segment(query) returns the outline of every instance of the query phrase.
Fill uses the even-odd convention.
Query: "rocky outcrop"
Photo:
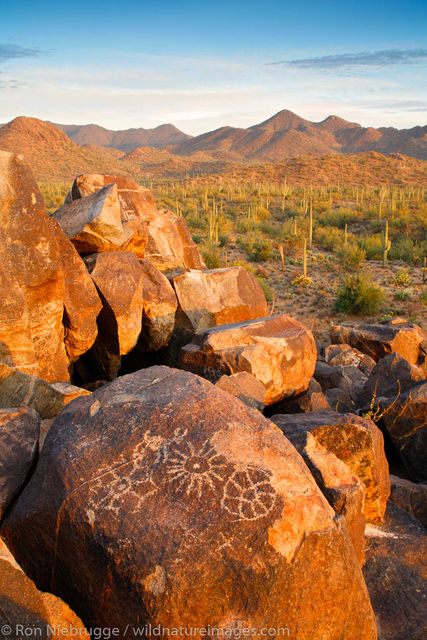
[[[250,373],[242,371],[231,375],[223,375],[216,383],[217,387],[238,398],[248,406],[261,411],[264,409],[265,388],[263,384],[252,375]]]
[[[330,406],[325,396],[319,383],[313,378],[311,378],[307,390],[302,393],[290,398],[286,398],[272,406],[269,407],[268,414],[273,415],[279,413],[287,414],[296,413],[304,413],[316,411],[322,411],[330,409]]]
[[[99,374],[98,379],[113,379],[117,374],[120,364],[121,356],[128,353],[137,343],[141,330],[143,306],[143,270],[136,256],[129,252],[103,252],[91,256],[86,259],[86,264],[100,296],[103,306],[97,320],[98,326],[98,335],[90,354],[94,359]]]
[[[62,323],[64,292],[64,275],[56,239],[46,217],[42,196],[28,166],[22,157],[0,150],[0,275],[2,283],[2,294],[0,300],[0,361],[27,373],[41,377],[48,381],[65,381],[69,380],[67,356],[64,345],[64,331]]]
[[[414,483],[402,478],[390,474],[391,489],[390,500],[413,517],[417,519],[427,528],[427,483]]]
[[[196,332],[215,326],[246,321],[266,316],[268,312],[267,304],[263,290],[253,275],[241,267],[232,267],[205,271],[193,270],[170,276],[170,280],[175,291],[179,305],[176,317],[175,333],[179,335],[181,343],[189,342]]]
[[[361,406],[369,406],[372,402],[375,406],[375,399],[385,397],[395,399],[401,394],[416,386],[419,382],[425,378],[424,374],[417,366],[410,363],[402,356],[398,353],[392,353],[380,360],[374,368],[371,373],[363,388],[360,399]]]
[[[87,174],[76,177],[70,194],[73,199],[86,198],[103,187],[112,183],[116,185],[120,208],[120,218],[124,226],[134,232],[126,249],[133,252],[140,258],[145,257],[149,258],[153,264],[162,270],[167,270],[179,268],[204,269],[205,265],[192,238],[185,220],[174,215],[170,212],[159,211],[155,205],[150,191],[146,188],[138,185],[132,180],[124,176],[114,175]]]
[[[97,337],[97,326],[96,319],[102,307],[101,301],[97,293],[94,283],[89,275],[85,264],[74,247],[68,239],[59,224],[53,218],[47,221],[53,230],[58,244],[65,282],[64,301],[64,307],[65,345],[68,356],[71,362],[75,361],[78,357],[90,349]]]
[[[285,314],[268,318],[225,325],[197,332],[191,343],[181,349],[180,363],[182,367],[215,382],[224,374],[228,375],[243,371],[247,371],[264,384],[266,390],[264,402],[268,405],[277,402],[285,397],[293,396],[307,389],[314,370],[316,359],[316,347],[312,333],[298,321]]]
[[[120,206],[116,185],[111,184],[85,198],[73,201],[60,207],[52,216],[60,225],[79,253],[85,255],[95,252],[112,251],[125,251],[133,235],[133,230],[122,224]]]
[[[40,419],[37,413],[29,409],[22,408],[20,409],[0,409],[0,520],[2,519],[7,508],[22,488],[34,463],[38,448],[38,443],[40,428]]]
[[[410,478],[416,482],[427,480],[426,452],[427,448],[427,382],[421,382],[410,390],[394,398],[381,400],[379,404],[382,424],[389,434],[405,466]]]
[[[311,433],[321,445],[345,463],[364,483],[366,488],[364,508],[364,514],[368,522],[382,522],[386,507],[386,503],[390,493],[390,483],[387,462],[384,451],[384,445],[382,433],[371,420],[352,414],[340,414],[329,411],[303,414],[283,415],[275,415],[271,419],[286,435],[301,431]]]
[[[389,502],[384,526],[366,526],[366,558],[363,570],[376,616],[378,628],[378,638],[389,640],[425,640],[425,632],[427,625],[427,533],[418,521],[413,519],[395,505]]]
[[[165,627],[217,627],[233,629],[287,627],[295,640],[320,640],[331,633],[345,640],[375,640],[376,628],[367,593],[343,517],[337,519],[298,453],[271,422],[208,382],[189,373],[162,367],[153,367],[122,377],[94,392],[91,397],[77,399],[62,411],[47,436],[36,472],[7,517],[2,532],[21,563],[42,588],[48,588],[67,600],[89,625],[120,628],[122,637],[134,637],[134,625],[150,624]]]
[[[143,302],[142,323],[141,332],[137,344],[137,348],[142,351],[156,351],[167,346],[172,335],[175,323],[175,315],[178,304],[176,296],[172,287],[165,275],[160,272],[147,258],[140,261],[143,272]]]
[[[13,557],[4,542],[0,538],[0,594],[1,610],[0,617],[2,638],[12,638],[17,639],[34,636],[43,640],[58,639],[71,636],[84,640],[90,640],[90,636],[82,622],[63,601],[51,594],[38,591],[35,585],[24,573]]]
[[[391,353],[398,353],[412,364],[425,365],[427,341],[427,336],[420,326],[407,321],[401,318],[394,318],[378,324],[347,324],[334,326],[331,331],[331,342],[337,344],[344,343],[352,346],[365,353],[377,361]]]
[[[345,344],[333,344],[325,348],[325,361],[331,366],[350,366],[357,367],[365,375],[369,376],[376,363],[374,359],[349,345]]]
[[[90,394],[86,390],[67,383],[48,383],[44,380],[24,373],[14,368],[4,364],[0,363],[0,408],[21,407],[26,407],[34,410],[39,414],[42,419],[55,417],[62,409],[69,402],[77,396]]]

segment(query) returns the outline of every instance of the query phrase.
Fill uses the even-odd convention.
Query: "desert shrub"
[[[357,271],[366,258],[366,251],[358,246],[353,244],[341,248],[338,253],[338,257],[344,269],[350,271]]]
[[[360,242],[360,247],[366,252],[366,256],[368,260],[378,260],[382,258],[382,253],[381,234],[376,234],[371,236],[363,238]],[[388,258],[392,259],[390,253]]]
[[[229,240],[229,238],[228,234],[224,233],[220,233],[218,237],[218,240],[220,247],[224,247],[228,244]]]
[[[405,287],[409,286],[410,282],[410,278],[409,273],[407,269],[399,269],[392,281],[392,285],[396,287]]]
[[[401,291],[397,291],[394,295],[394,300],[399,301],[408,301],[412,300],[412,292],[408,290],[399,290]]]
[[[427,288],[420,293],[419,300],[419,302],[424,305],[427,305]]]
[[[302,274],[298,274],[291,282],[292,286],[297,287],[307,287],[312,285],[312,279],[309,277]]]
[[[329,226],[324,228],[320,227],[315,228],[314,235],[317,242],[325,249],[331,251],[336,250],[343,245],[344,239],[344,232],[336,227]]]
[[[218,250],[214,245],[210,244],[206,244],[205,246],[201,248],[201,253],[204,260],[208,269],[218,268],[222,266]]]
[[[389,255],[389,260],[401,260],[410,264],[413,264],[416,260],[416,247],[414,241],[408,236],[401,236],[394,240],[393,239]]]
[[[337,295],[335,303],[335,307],[336,311],[347,314],[363,315],[377,312],[384,299],[384,291],[379,287],[373,284],[362,274],[355,274],[343,278],[337,290]]]
[[[267,301],[267,302],[271,302],[272,301],[274,296],[274,292],[272,288],[266,279],[256,275],[255,277],[258,282],[262,288]]]

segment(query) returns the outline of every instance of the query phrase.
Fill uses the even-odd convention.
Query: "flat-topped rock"
[[[366,489],[364,509],[365,518],[369,522],[382,522],[390,492],[390,484],[387,460],[384,451],[384,443],[382,433],[371,420],[352,414],[341,414],[329,411],[302,414],[276,415],[270,419],[283,431],[284,435],[291,439],[296,437],[301,432],[310,432],[320,444],[348,465],[353,472],[364,482]]]
[[[7,516],[2,532],[18,559],[41,588],[47,588],[68,601],[88,625],[120,629],[120,637],[133,638],[135,625],[148,624],[169,627],[275,628],[285,626],[295,640],[323,640],[331,631],[342,640],[376,640],[376,627],[365,585],[343,517],[338,519],[317,486],[304,461],[278,429],[263,416],[201,378],[186,372],[163,367],[153,367],[122,377],[94,392],[91,397],[77,399],[62,411],[48,433],[35,474]]]
[[[369,355],[376,361],[391,353],[398,353],[412,364],[425,365],[427,344],[427,334],[421,327],[401,318],[394,318],[378,324],[346,324],[334,326],[331,331],[331,342],[348,344]]]
[[[238,323],[228,324],[198,332],[190,343],[181,349],[180,358],[180,365],[184,368],[215,382],[224,374],[228,375],[243,371],[249,372],[266,387],[265,404],[272,404],[284,398],[298,394],[307,389],[314,371],[317,354],[313,335],[304,325],[287,315],[279,315],[272,317]]]

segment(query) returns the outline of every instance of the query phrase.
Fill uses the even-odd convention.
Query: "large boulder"
[[[169,281],[164,274],[159,271],[148,259],[142,259],[140,262],[143,272],[143,307],[141,332],[137,344],[137,348],[142,351],[156,351],[167,346],[171,338],[174,329],[175,321],[175,315],[178,304],[176,296],[172,287]]]
[[[22,372],[5,364],[0,363],[0,407],[6,409],[12,407],[26,407],[35,410],[42,419],[55,417],[69,401],[80,395],[88,395],[90,392],[68,383],[49,383],[42,379]]]
[[[372,357],[376,362],[390,353],[398,353],[412,364],[425,365],[427,344],[427,336],[425,331],[419,326],[400,318],[394,318],[378,324],[347,324],[334,326],[331,331],[331,342],[337,344],[344,343],[352,346]]]
[[[374,407],[377,398],[384,397],[395,399],[401,394],[416,386],[425,376],[419,367],[410,363],[402,356],[398,353],[392,353],[380,360],[373,369],[363,388],[360,398],[360,405],[369,407],[372,403]]]
[[[22,156],[0,151],[0,276],[2,284],[2,295],[0,301],[0,361],[48,381],[69,381],[68,361],[64,345],[64,330],[62,326],[64,294],[64,275],[56,238],[47,220],[42,196],[28,166]]]
[[[97,293],[96,288],[88,272],[85,264],[72,244],[68,239],[61,227],[55,220],[49,218],[48,222],[54,232],[60,252],[60,258],[63,268],[65,281],[64,304],[65,346],[69,358],[71,362],[75,361],[79,356],[89,350],[95,341],[97,334],[97,326],[96,319],[102,307],[101,301]]]
[[[390,436],[405,466],[410,478],[416,482],[427,481],[426,449],[427,451],[427,380],[395,398],[382,399],[379,404],[382,424]]]
[[[311,433],[320,444],[349,466],[352,471],[364,482],[366,489],[364,509],[365,518],[369,522],[382,522],[390,492],[390,484],[387,460],[384,451],[384,443],[382,433],[371,420],[352,414],[340,414],[330,411],[303,414],[275,415],[271,419],[283,432],[286,436],[299,431]]]
[[[123,225],[128,229],[132,229],[133,235],[126,249],[132,251],[140,258],[144,257],[150,258],[153,264],[163,270],[185,268],[204,269],[205,265],[192,238],[185,220],[174,215],[170,212],[159,211],[155,205],[150,191],[145,187],[138,185],[130,178],[118,175],[84,174],[75,179],[71,192],[71,199],[85,198],[107,185],[112,183],[116,185],[120,208],[120,215]]]
[[[302,393],[292,397],[284,399],[274,405],[269,407],[268,411],[268,415],[272,415],[280,413],[286,414],[295,413],[304,413],[316,411],[328,410],[330,406],[325,396],[319,383],[318,383],[313,376],[310,381],[307,389]]]
[[[40,418],[36,412],[26,408],[19,409],[0,409],[0,520],[2,519],[7,508],[22,488],[34,463],[37,452],[40,429]]]
[[[245,628],[285,628],[295,640],[323,640],[326,636],[350,640],[375,640],[376,627],[365,585],[343,518],[336,517],[298,453],[276,427],[262,416],[196,375],[164,367],[152,367],[121,378],[66,407],[49,431],[35,474],[7,517],[2,532],[17,558],[38,584],[64,598],[90,626],[120,627],[120,637],[135,638],[135,626],[222,628],[235,634]]]
[[[85,255],[93,252],[114,251],[123,251],[127,248],[134,233],[132,229],[122,224],[120,206],[116,185],[112,184],[104,187],[100,190],[85,198],[73,201],[60,207],[52,216],[60,225],[79,253]]]
[[[264,400],[265,396],[265,386],[251,374],[247,372],[243,371],[230,375],[223,375],[216,383],[217,387],[238,398],[248,406],[254,409],[262,411],[265,406]]]
[[[267,318],[219,326],[198,332],[190,343],[181,349],[180,366],[215,382],[224,374],[230,375],[242,371],[247,371],[265,385],[265,404],[272,404],[284,398],[298,394],[307,389],[314,371],[316,359],[316,347],[312,333],[301,323],[287,315],[280,315]]]
[[[378,638],[386,640],[425,640],[427,625],[427,533],[417,520],[412,518],[397,506],[389,502],[385,521],[383,526],[368,525],[365,530],[366,538],[366,558],[363,570],[378,624]]]
[[[196,332],[215,326],[261,318],[267,315],[268,309],[266,300],[263,290],[253,275],[241,267],[232,267],[204,271],[192,270],[170,275],[170,280],[175,291],[179,305],[176,317],[175,332],[182,343],[189,342]]]
[[[100,377],[106,379],[113,379],[117,374],[120,364],[121,356],[128,353],[136,344],[141,331],[143,304],[143,270],[137,257],[131,252],[104,252],[94,254],[86,258],[86,264],[100,296],[103,306],[97,320],[98,326],[98,335],[89,356],[93,356]]]
[[[43,640],[59,639],[70,636],[84,640],[90,640],[90,636],[82,622],[71,610],[67,604],[52,594],[38,591],[35,585],[24,573],[17,563],[4,542],[0,539],[0,626],[2,639],[6,640],[12,638],[17,640],[33,636]]]
[[[310,432],[297,429],[287,431],[287,437],[302,456],[322,492],[336,513],[345,517],[347,526],[359,563],[363,567],[365,539],[364,535],[365,523],[365,517],[363,512],[365,496],[365,485],[355,473],[343,462],[319,443]]]
[[[365,375],[369,376],[376,363],[371,357],[349,345],[345,344],[334,344],[326,347],[325,352],[325,361],[332,366],[351,366],[356,367]]]

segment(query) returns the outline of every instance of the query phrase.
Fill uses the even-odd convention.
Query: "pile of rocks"
[[[0,557],[0,613],[15,624],[67,623],[84,636],[86,628],[118,629],[119,637],[134,638],[138,628],[193,629],[196,637],[213,636],[207,628],[221,629],[227,635],[274,628],[297,640],[375,640],[403,640],[404,619],[410,615],[411,638],[421,640],[424,615],[421,600],[426,519],[424,473],[426,337],[419,327],[401,320],[379,325],[337,326],[332,331],[332,345],[318,351],[311,331],[287,314],[269,317],[265,297],[256,279],[241,267],[207,270],[183,219],[156,208],[149,191],[123,176],[87,175],[76,178],[63,206],[49,219],[39,191],[22,157],[0,152],[1,262],[4,292],[0,300],[0,535],[28,576],[15,563],[5,546]],[[393,441],[412,481],[390,478],[382,430]],[[33,603],[23,618],[23,601]],[[134,371],[123,376],[124,363]],[[404,551],[406,536],[413,551]]]

